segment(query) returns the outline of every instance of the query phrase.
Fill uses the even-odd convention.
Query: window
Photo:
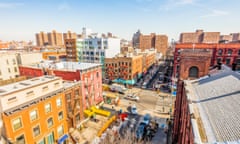
[[[49,89],[48,86],[44,86],[42,89],[43,92],[47,91]]]
[[[76,119],[76,123],[80,122],[80,114],[78,113],[75,118]]]
[[[60,83],[59,85],[59,82],[55,83],[54,82],[54,87],[59,87]]]
[[[47,136],[47,143],[50,144],[54,144],[55,143],[54,138],[54,133],[53,132]]]
[[[62,105],[62,101],[59,97],[56,101],[57,107],[60,107]]]
[[[97,79],[99,76],[99,72],[97,72],[96,75]]]
[[[71,93],[67,93],[69,94],[66,94],[66,98],[67,102],[71,101]]]
[[[14,72],[17,72],[17,67],[14,67]]]
[[[223,51],[224,50],[220,49],[218,51],[218,55],[222,55]]]
[[[22,127],[22,125],[21,118],[16,118],[18,119],[14,119],[12,122],[13,127],[14,131],[15,131]]]
[[[9,61],[7,59],[6,61],[7,65],[9,65]]]
[[[35,111],[31,111],[30,114],[30,120],[33,121],[37,119],[38,117],[37,110],[33,110]]]
[[[17,64],[16,63],[15,59],[12,59],[13,64]]]
[[[16,143],[19,144],[25,144],[25,140],[24,135],[22,135],[16,138]]]
[[[192,66],[189,70],[189,77],[194,78],[198,78],[198,75],[199,71],[197,67],[196,66]]]
[[[240,57],[240,50],[238,50],[238,54]]]
[[[221,63],[222,61],[222,59],[221,58],[217,58],[217,63]]]
[[[33,128],[33,136],[35,137],[39,135],[40,135],[40,129],[39,125]]]
[[[51,104],[49,103],[45,105],[45,111],[46,113],[51,112]]]
[[[45,139],[41,139],[38,143],[37,141],[37,144],[45,144]]]
[[[11,73],[10,67],[9,69],[8,67],[8,72]]]
[[[58,120],[62,120],[63,118],[63,112],[62,111],[58,113]]]
[[[77,90],[79,89],[75,90],[75,96],[79,96],[79,90]]]
[[[230,49],[228,49],[228,55],[232,55],[232,50]]]
[[[230,65],[231,61],[230,57],[229,59],[228,57],[226,60],[226,65]]]
[[[47,120],[48,127],[49,129],[52,125],[53,127],[53,118],[52,117]]]
[[[57,129],[57,132],[59,137],[63,135],[64,133],[64,131],[63,126],[59,126]]]
[[[0,69],[0,76],[2,74]]]
[[[30,91],[26,93],[27,97],[35,95],[34,94],[34,92],[32,91]]]

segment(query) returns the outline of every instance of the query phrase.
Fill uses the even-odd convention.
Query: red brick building
[[[57,76],[62,77],[63,80],[72,81],[82,81],[81,88],[79,91],[80,95],[83,97],[82,102],[84,110],[90,107],[91,106],[101,103],[103,101],[102,92],[102,73],[101,64],[86,63],[68,62],[61,62],[59,63],[41,63],[34,65],[29,65],[23,66],[23,65],[19,67],[20,75],[29,77],[33,77],[45,75],[53,75]]]
[[[199,79],[191,80],[178,81],[177,91],[177,95],[175,103],[174,116],[174,121],[172,135],[172,144],[186,144],[217,143],[239,143],[240,136],[239,133],[239,128],[240,124],[239,120],[239,98],[240,74],[231,70],[226,66],[223,65],[221,70],[214,69],[210,75],[203,77]]]
[[[191,43],[179,43],[175,45],[174,60],[174,76],[179,76],[178,67],[180,66],[181,58],[181,52],[186,49],[194,49],[211,50],[212,52],[212,54],[210,62],[210,66],[214,66],[218,64],[216,63],[221,63],[227,65],[227,66],[232,67],[232,64],[235,64],[240,65],[240,43],[232,43],[214,44],[196,43],[197,44]],[[194,61],[190,60],[189,59],[189,63],[191,63]],[[238,66],[236,70],[240,70]]]

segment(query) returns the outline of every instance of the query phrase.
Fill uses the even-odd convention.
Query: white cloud
[[[140,3],[143,2],[152,2],[154,0],[137,0],[135,1]]]
[[[195,2],[195,0],[174,0],[177,2],[175,3],[181,5],[194,4]]]
[[[25,4],[23,3],[13,3],[7,2],[3,3],[5,2],[0,2],[0,8],[14,8],[19,6],[23,6]]]
[[[229,14],[229,12],[220,10],[212,10],[211,13],[201,16],[201,17],[206,18],[207,17],[211,17],[224,16]]]
[[[160,6],[159,10],[161,10],[168,11],[176,8],[179,7],[190,5],[197,5],[196,0],[167,0],[167,2],[163,5]]]
[[[62,11],[67,10],[71,9],[70,8],[70,5],[67,3],[62,3],[58,5],[58,10]]]

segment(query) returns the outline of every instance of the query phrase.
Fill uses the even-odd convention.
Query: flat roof
[[[240,107],[239,109],[240,103],[240,74],[232,71],[228,69],[224,69],[217,73],[201,78],[197,80],[185,80],[186,85],[187,93],[189,101],[192,102],[191,107],[194,105],[196,107],[192,109],[197,109],[203,125],[207,139],[208,143],[216,143],[231,142],[240,143]]]
[[[79,70],[85,70],[101,66],[103,64],[97,63],[90,63],[74,62],[56,62],[48,60],[46,61],[42,61],[42,62],[29,65],[30,67],[37,68],[48,68],[58,70],[74,71]]]
[[[37,85],[38,85],[42,83],[51,82],[49,81],[60,79],[60,77],[53,76],[47,75],[39,77],[38,77],[31,79],[18,82],[2,86],[0,86],[0,97],[13,92],[24,89]]]

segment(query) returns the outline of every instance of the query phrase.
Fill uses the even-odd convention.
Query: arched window
[[[196,66],[192,66],[191,68],[190,66],[189,73],[189,77],[196,78],[198,78],[198,75],[199,71],[197,67]]]

